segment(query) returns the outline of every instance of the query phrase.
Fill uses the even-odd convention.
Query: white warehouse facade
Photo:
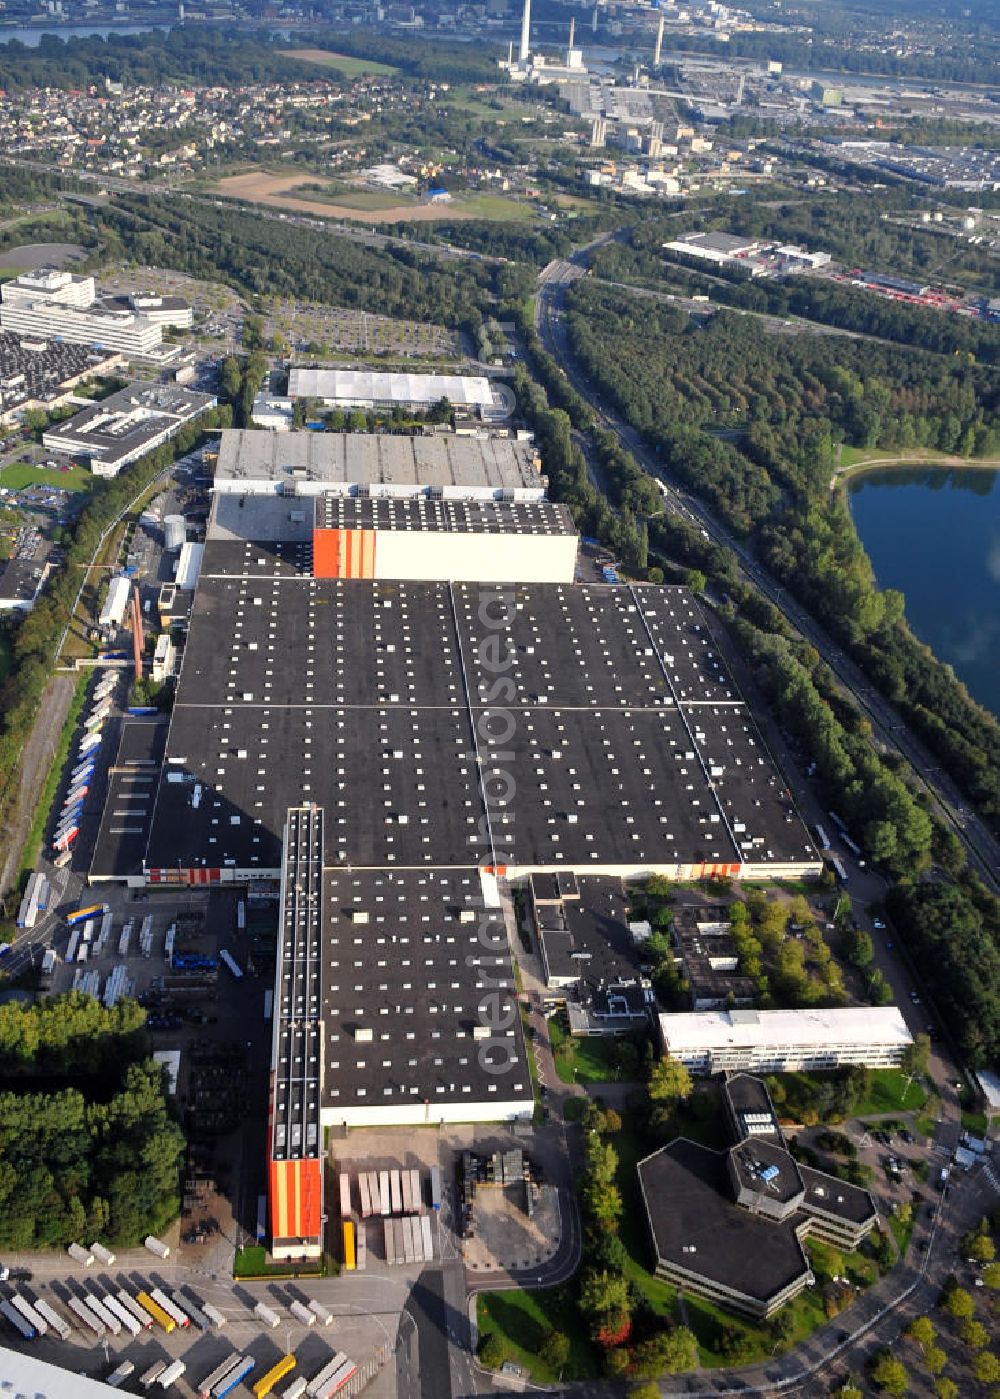
[[[790,1010],[727,1010],[660,1015],[659,1020],[663,1051],[684,1064],[694,1074],[740,1071],[759,1073],[830,1069],[851,1064],[877,1068],[898,1066],[912,1037],[897,1006]]]

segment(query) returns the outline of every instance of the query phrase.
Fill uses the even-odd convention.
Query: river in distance
[[[905,595],[907,620],[916,635],[931,647],[940,660],[950,664],[975,698],[1000,718],[1000,471],[976,468],[947,470],[918,465],[881,469],[859,475],[849,482],[851,511],[858,531],[881,586],[898,589]]]
[[[131,35],[169,29],[169,25],[150,23],[142,25],[68,25],[54,22],[48,25],[21,27],[10,27],[0,26],[0,45],[16,40],[28,47],[37,47],[44,35],[51,35],[67,41],[73,38],[104,37],[111,35]]]

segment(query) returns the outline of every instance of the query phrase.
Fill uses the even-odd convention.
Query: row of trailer
[[[43,873],[32,873],[28,879],[16,919],[16,926],[20,929],[31,929],[35,927],[39,913],[45,912],[48,906],[50,888],[48,878]]]
[[[391,1168],[386,1170],[359,1171],[358,1176],[358,1187],[361,1217],[423,1214],[425,1206],[419,1168]],[[340,1174],[339,1186],[341,1218],[347,1220],[353,1215],[353,1207],[350,1174],[345,1171]],[[435,1165],[430,1170],[430,1185],[431,1207],[435,1210],[440,1209],[441,1199],[440,1168]]]
[[[200,1305],[181,1290],[168,1295],[160,1289],[139,1292],[135,1298],[123,1289],[114,1294],[71,1296],[64,1303],[78,1324],[100,1340],[126,1332],[135,1338],[156,1324],[168,1334],[179,1326],[188,1327],[193,1319],[204,1330],[222,1326],[226,1318],[209,1304]],[[73,1328],[48,1302],[16,1293],[0,1300],[0,1314],[25,1341],[52,1333],[68,1341]],[[283,1399],[328,1399],[342,1389],[357,1371],[357,1365],[343,1352],[336,1352],[310,1381],[300,1376],[284,1392]],[[247,1381],[257,1365],[252,1355],[235,1352],[218,1365],[201,1382],[197,1390],[202,1399],[223,1399]],[[138,1379],[143,1389],[168,1389],[187,1372],[187,1364],[181,1360],[157,1360]],[[274,1387],[297,1367],[294,1354],[285,1354],[253,1384],[252,1393],[260,1399],[272,1394]],[[307,1305],[296,1301],[292,1305],[296,1315],[303,1313],[310,1324],[330,1324],[332,1317],[318,1302]],[[116,1388],[134,1373],[134,1363],[124,1360],[106,1381]]]
[[[69,863],[74,843],[78,836],[85,801],[94,778],[97,756],[104,726],[112,712],[114,702],[113,693],[119,678],[117,671],[105,671],[100,676],[91,699],[91,707],[84,720],[84,734],[76,754],[75,764],[70,777],[69,789],[63,803],[52,842],[56,866],[61,867]]]
[[[383,1219],[385,1258],[389,1266],[433,1261],[433,1239],[429,1215],[399,1217]]]

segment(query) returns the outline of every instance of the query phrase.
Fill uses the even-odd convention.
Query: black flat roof
[[[639,974],[639,961],[627,922],[628,907],[621,879],[582,875],[579,879],[579,898],[570,898],[557,907],[543,904],[538,908],[547,964],[551,976],[562,978],[574,977],[593,986],[635,981]]]
[[[327,862],[354,866],[457,865],[484,860],[523,866],[628,866],[815,858],[803,826],[718,653],[698,604],[687,589],[590,585],[486,585],[319,580],[289,574],[300,566],[293,554],[278,560],[275,546],[209,542],[196,597],[171,726],[167,767],[192,780],[161,785],[148,855],[149,866],[245,864],[274,867],[287,807],[315,800],[326,808]],[[231,566],[223,553],[243,550],[263,573],[252,577],[212,572]],[[204,789],[193,807],[192,782]],[[490,796],[487,820],[481,777]]]
[[[108,789],[91,865],[91,873],[119,877],[140,873],[151,826],[154,804],[166,742],[168,727],[166,721],[126,720],[123,724],[119,747],[108,774]]]
[[[532,1091],[503,915],[484,907],[483,886],[478,868],[356,871],[325,871],[323,960],[324,1112],[336,1114],[337,1108],[386,1108],[425,1103],[428,1122],[435,1122],[435,1106],[531,1100]]]
[[[658,1258],[764,1303],[806,1273],[809,1265],[793,1227],[799,1215],[781,1223],[755,1215],[733,1203],[724,1152],[715,1151],[680,1137],[637,1165]]]
[[[824,1211],[856,1224],[863,1224],[875,1215],[876,1209],[873,1198],[869,1192],[858,1186],[804,1165],[799,1165],[799,1172],[806,1189],[805,1207]]]
[[[65,450],[74,451],[82,443],[97,455],[103,464],[110,464],[137,450],[146,442],[160,435],[172,425],[179,426],[213,405],[216,400],[212,395],[196,393],[172,385],[152,382],[134,382],[103,400],[84,409],[65,422],[48,429],[46,434],[53,450],[59,449],[65,441]]]
[[[761,1080],[750,1074],[738,1073],[729,1077],[722,1087],[729,1101],[739,1129],[744,1136],[766,1134],[783,1143],[783,1135],[766,1086]]]

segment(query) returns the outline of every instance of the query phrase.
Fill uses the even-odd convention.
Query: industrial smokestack
[[[530,45],[530,34],[531,0],[524,0],[519,56],[519,62],[524,63],[528,60]]]
[[[659,18],[658,27],[653,60],[654,67],[659,68],[661,61],[661,55],[664,30],[664,16],[661,11]]]
[[[595,3],[592,19],[592,32],[596,35],[598,28],[598,10],[599,8],[597,3]]]
[[[568,46],[571,51],[574,46],[575,28],[575,16],[571,17],[569,36],[569,44]]]

